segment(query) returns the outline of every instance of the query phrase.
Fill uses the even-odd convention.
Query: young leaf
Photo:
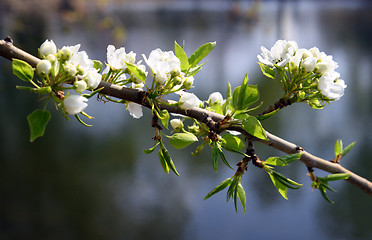
[[[287,166],[287,162],[283,161],[283,159],[279,157],[272,157],[268,158],[265,162],[265,164],[266,164],[274,166],[278,166],[282,167],[283,166]]]
[[[279,192],[283,197],[284,198],[288,200],[287,195],[287,187],[284,185],[278,180],[274,177],[273,176],[270,172],[269,174],[270,178],[272,181],[274,185],[277,189]]]
[[[325,177],[325,179],[327,182],[330,181],[345,180],[349,178],[351,174],[349,173],[335,173],[337,174],[332,174]]]
[[[51,115],[49,111],[37,109],[27,116],[28,124],[29,122],[30,136],[30,142],[32,142],[37,138],[43,136],[45,131],[46,126],[51,117]]]
[[[165,173],[169,173],[169,167],[165,158],[161,149],[158,153],[160,162]]]
[[[218,152],[221,158],[225,165],[232,169],[233,169],[228,162],[222,150],[218,145],[217,143],[218,151]]]
[[[292,162],[300,159],[302,155],[301,151],[300,153],[298,153],[290,154],[282,157],[280,158],[288,164]]]
[[[181,46],[175,41],[175,45],[174,48],[175,52],[175,56],[179,59],[181,63],[180,68],[181,66],[181,71],[184,72],[188,70],[189,68],[189,62],[186,54]]]
[[[217,173],[218,161],[219,149],[216,143],[213,144],[212,155],[212,164],[213,168]]]
[[[217,186],[210,192],[209,192],[203,200],[205,200],[209,198],[217,193],[221,191],[227,187],[231,185],[232,181],[232,178],[228,178],[226,179]]]
[[[324,185],[320,185],[319,188],[320,191],[324,199],[326,200],[331,204],[335,203],[331,200],[330,199],[326,194],[326,187],[325,189]]]
[[[136,76],[134,77],[136,77],[142,81],[143,82],[145,82],[147,76],[146,75],[142,70],[135,65],[127,62],[125,62],[126,65],[130,72]]]
[[[195,67],[189,68],[189,70],[186,75],[187,76],[193,76],[197,74],[201,69],[204,64],[200,65],[199,65]]]
[[[94,63],[93,68],[97,70],[99,72],[101,72],[103,66],[102,62],[97,60],[93,60]]]
[[[346,147],[345,147],[341,153],[342,156],[344,156],[355,146],[356,142],[353,142],[350,144]]]
[[[168,129],[169,119],[170,117],[168,111],[165,109],[164,109],[160,111],[158,115],[158,116],[160,119],[163,125],[166,129]]]
[[[277,113],[280,109],[276,109],[276,110],[270,112],[262,115],[257,116],[256,118],[260,121],[262,121],[269,118]]]
[[[158,144],[159,146],[159,140],[153,147],[149,149],[145,149],[143,150],[145,154],[149,154],[153,152],[157,146]]]
[[[23,81],[30,82],[33,78],[34,74],[34,70],[31,65],[24,61],[17,59],[13,59],[12,64],[12,68],[14,76],[15,75]]]
[[[167,164],[172,171],[178,176],[180,176],[176,169],[174,164],[169,154],[169,153],[164,144],[161,140],[159,143],[160,143],[160,148],[163,156]]]
[[[342,139],[341,141],[341,139],[337,139],[335,143],[334,149],[335,155],[336,156],[340,155],[343,149]]]
[[[292,189],[297,189],[301,188],[303,184],[300,184],[290,179],[275,171],[272,171],[272,176],[282,183],[285,186]]]
[[[198,48],[188,59],[190,67],[194,67],[205,57],[213,50],[216,44],[216,42],[211,42],[207,43]]]
[[[264,64],[259,62],[260,67],[263,74],[269,78],[274,79],[275,79],[275,70]]]
[[[237,186],[237,195],[242,205],[244,213],[245,213],[246,209],[246,196],[245,191],[243,187],[240,182],[239,182]]]
[[[173,134],[170,138],[170,142],[173,147],[177,149],[181,149],[193,143],[198,141],[198,138],[193,134],[189,132],[184,132],[186,133],[177,133]]]
[[[229,151],[238,152],[242,150],[245,146],[243,141],[237,136],[230,134],[226,134],[222,136],[222,144],[221,144],[223,148]]]
[[[250,134],[255,137],[265,140],[269,140],[266,135],[265,131],[262,126],[260,122],[254,117],[252,116],[248,116],[242,123],[242,128]]]

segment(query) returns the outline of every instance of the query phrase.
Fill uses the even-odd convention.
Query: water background
[[[197,158],[190,155],[195,146],[179,151],[169,148],[181,177],[164,174],[156,154],[146,155],[141,151],[153,145],[149,110],[144,110],[145,116],[138,120],[132,119],[122,105],[90,101],[86,112],[94,114],[93,127],[86,128],[72,119],[69,123],[50,105],[52,117],[44,137],[30,144],[26,116],[38,107],[42,107],[38,97],[15,89],[15,85],[22,83],[11,73],[9,61],[0,58],[0,232],[0,239],[237,239],[372,239],[370,218],[372,211],[372,199],[349,183],[342,182],[331,185],[339,192],[329,195],[336,203],[329,205],[317,191],[312,192],[304,164],[295,163],[283,172],[305,185],[300,190],[288,192],[289,200],[283,199],[276,191],[266,174],[252,166],[244,176],[243,184],[247,194],[247,213],[235,213],[232,202],[225,203],[225,191],[206,201],[201,200],[211,189],[234,172],[221,165],[216,174],[211,165],[211,152],[207,150]],[[225,92],[228,81],[233,87],[238,86],[248,71],[251,84],[257,84],[265,107],[280,98],[280,91],[274,83],[261,75],[257,61],[260,46],[271,47],[277,39],[297,40],[299,47],[308,48],[315,46],[333,56],[340,66],[338,70],[348,86],[344,97],[321,110],[314,110],[304,104],[294,104],[263,124],[267,130],[301,146],[311,153],[326,159],[333,158],[333,144],[339,137],[347,144],[356,140],[357,146],[342,161],[343,166],[372,180],[372,157],[371,120],[372,27],[371,4],[367,1],[248,1],[244,2],[206,1],[134,2],[107,1],[101,4],[80,4],[57,4],[48,12],[3,5],[0,28],[2,36],[11,36],[16,46],[34,54],[45,39],[53,39],[58,47],[80,43],[91,58],[105,61],[107,44],[112,44],[137,53],[138,60],[143,52],[146,56],[154,49],[172,50],[174,41],[185,42],[185,50],[189,55],[199,46],[210,41],[217,41],[216,49],[208,56],[208,61],[196,78],[194,91],[203,101],[214,91]],[[256,151],[262,159],[281,153],[257,143]],[[240,161],[238,155],[226,154],[231,163]],[[324,176],[323,172],[317,171],[317,175]]]

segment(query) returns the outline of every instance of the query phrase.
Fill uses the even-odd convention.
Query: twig
[[[296,145],[278,137],[268,132],[266,132],[269,141],[254,139],[266,145],[286,153],[291,154],[301,151],[303,153],[300,160],[309,168],[317,168],[330,173],[350,173],[350,177],[346,180],[362,190],[370,196],[372,196],[372,183],[368,180],[346,169],[339,164],[336,164],[312,155]],[[133,89],[101,81],[101,82],[97,88],[103,88],[100,93],[121,99],[134,102],[150,108],[150,104],[144,100],[145,91],[138,89]],[[181,114],[195,119],[206,124],[206,121],[211,119],[216,122],[221,121],[225,118],[225,116],[199,108],[194,108],[185,110],[178,107],[174,101],[166,100],[165,99],[164,104],[159,104],[159,109],[165,109],[172,113]],[[10,38],[8,37],[3,40],[0,40],[0,56],[11,60],[15,58],[28,62],[31,66],[35,67],[40,60],[34,56],[14,46]],[[245,135],[248,139],[252,139],[252,137],[240,127],[234,126],[227,129],[238,131]]]

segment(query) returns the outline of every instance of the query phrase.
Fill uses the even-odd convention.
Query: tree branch
[[[269,141],[258,139],[255,140],[281,151],[290,154],[301,152],[303,153],[300,160],[309,168],[317,168],[330,173],[350,173],[350,177],[346,180],[359,188],[372,197],[372,183],[366,179],[346,169],[339,164],[331,162],[315,156],[309,153],[300,147],[268,132],[266,132]],[[103,88],[100,93],[121,99],[137,103],[149,108],[150,104],[146,100],[145,96],[146,92],[139,89],[133,89],[101,81],[101,82],[97,88]],[[211,119],[216,122],[223,120],[225,116],[199,108],[186,109],[182,109],[177,106],[175,101],[164,100],[164,104],[159,104],[160,109],[165,109],[172,113],[181,114],[195,119],[206,124]],[[40,59],[14,46],[10,37],[6,37],[4,40],[0,40],[0,56],[1,56],[10,60],[15,59],[19,59],[27,62],[34,68],[40,60]],[[235,126],[227,129],[239,131],[250,139],[253,137],[239,127]]]

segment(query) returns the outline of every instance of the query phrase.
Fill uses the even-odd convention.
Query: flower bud
[[[309,57],[305,58],[301,63],[301,65],[305,70],[306,72],[310,72],[313,71],[316,65],[317,59],[314,57]]]
[[[83,80],[78,80],[80,81],[75,81],[73,85],[75,87],[75,91],[79,93],[83,92],[84,91],[87,89],[87,83]]]
[[[64,70],[68,75],[69,76],[73,77],[76,76],[77,72],[76,66],[75,66],[71,63],[65,63],[64,66]]]
[[[41,76],[44,76],[49,74],[52,66],[51,63],[47,60],[42,60],[37,64],[36,68],[36,72]]]
[[[71,115],[74,115],[79,113],[85,109],[88,105],[86,102],[88,101],[88,99],[82,96],[78,95],[70,95],[66,97],[65,97],[63,101],[63,107],[66,112]]]
[[[177,92],[176,93],[180,95],[179,103],[181,108],[184,109],[189,109],[195,107],[199,107],[202,103],[202,102],[195,94],[181,91]]]
[[[98,73],[93,71],[89,71],[91,72],[88,72],[87,77],[86,75],[88,87],[91,89],[93,89],[97,88],[100,82],[102,77],[101,74]]]
[[[188,76],[190,77],[186,77],[183,83],[183,86],[187,89],[189,90],[193,86],[194,78],[193,76]]]
[[[57,48],[53,41],[46,40],[40,47],[39,49],[39,53],[42,58],[44,58],[49,55],[57,53]]]
[[[213,105],[217,103],[220,103],[220,105],[223,101],[223,97],[221,93],[219,92],[215,92],[211,94],[210,94],[208,99],[209,105]]]
[[[172,127],[176,132],[180,132],[183,128],[183,124],[182,120],[178,119],[174,119],[170,120],[170,123]]]

